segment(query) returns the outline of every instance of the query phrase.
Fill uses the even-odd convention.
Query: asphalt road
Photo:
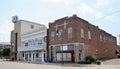
[[[87,65],[73,64],[66,64],[62,66],[61,64],[47,64],[49,63],[41,64],[34,64],[30,63],[16,62],[4,61],[0,60],[0,69],[120,69],[120,63],[116,64],[118,65],[113,64],[115,65],[110,64],[106,64],[111,62],[112,64],[112,62],[115,63],[116,61],[120,61],[120,59],[115,59],[113,60],[109,61],[111,60],[103,62],[103,64],[101,65],[97,65],[91,64],[93,65]]]

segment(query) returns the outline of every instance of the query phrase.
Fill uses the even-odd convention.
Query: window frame
[[[55,37],[55,32],[53,30],[51,33],[51,41],[54,41]]]
[[[74,28],[70,27],[68,29],[68,38],[73,38],[73,29]]]
[[[92,32],[88,31],[88,39],[91,39],[91,33]]]
[[[84,30],[85,29],[81,28],[81,38],[84,38]]]

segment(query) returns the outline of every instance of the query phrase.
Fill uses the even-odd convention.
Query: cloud
[[[41,0],[42,2],[55,3],[62,3],[66,5],[70,5],[72,2],[72,0]]]
[[[94,11],[94,9],[83,3],[82,3],[78,9],[83,13],[93,13]]]
[[[110,1],[109,3],[110,0],[96,0],[96,3],[98,7],[101,7],[106,6],[110,4]]]
[[[83,14],[88,15],[86,14],[91,14],[97,17],[98,18],[99,18],[103,17],[103,13],[99,11],[98,11],[87,4],[83,3],[81,3],[81,4],[77,9]]]
[[[96,11],[96,12],[95,16],[99,18],[102,18],[103,17],[103,13]]]

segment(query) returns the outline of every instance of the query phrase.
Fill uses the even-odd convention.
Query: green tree
[[[0,51],[0,58],[1,56],[1,49]]]
[[[4,48],[3,50],[2,48],[1,55],[5,57],[8,56],[9,56],[10,50],[9,48]]]

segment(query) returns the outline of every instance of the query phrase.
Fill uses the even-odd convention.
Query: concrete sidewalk
[[[4,61],[0,60],[0,69],[120,69],[120,65],[103,65],[105,64],[99,65],[92,64],[90,65],[76,64],[70,63],[66,63],[63,65],[59,63],[50,63],[36,64],[28,63],[18,62]]]
[[[120,58],[115,58],[117,59],[112,59],[106,60],[101,63],[104,65],[120,65]]]

